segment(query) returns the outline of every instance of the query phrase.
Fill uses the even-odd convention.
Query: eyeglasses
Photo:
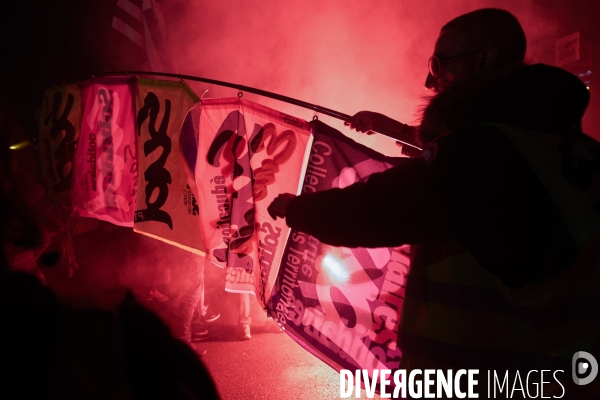
[[[479,50],[477,51],[469,52],[443,58],[440,58],[434,55],[429,58],[428,64],[429,72],[434,78],[438,78],[440,74],[441,70],[441,63],[454,59],[470,55],[477,54],[483,50]]]

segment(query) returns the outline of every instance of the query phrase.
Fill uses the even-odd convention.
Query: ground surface
[[[252,295],[251,299],[252,339],[243,342],[237,329],[238,307],[238,295],[224,292],[224,271],[212,265],[208,265],[205,270],[206,298],[209,310],[221,314],[219,319],[207,325],[211,336],[198,344],[208,352],[201,358],[209,370],[223,399],[227,400],[244,399],[339,399],[340,384],[338,373],[302,348],[283,332],[268,318]],[[70,277],[63,262],[51,268],[43,268],[48,284],[64,301],[83,307],[114,307],[122,298],[123,289],[132,291],[138,301],[157,313],[170,326],[178,300],[177,275],[182,260],[186,255],[182,251],[132,232],[130,228],[119,228],[103,222],[92,224],[95,228],[74,236],[75,254],[79,266]],[[149,288],[155,280],[157,287],[170,297],[167,302],[148,301]],[[171,279],[167,276],[157,276],[157,271],[166,268],[171,271]],[[363,390],[361,398],[368,398]]]

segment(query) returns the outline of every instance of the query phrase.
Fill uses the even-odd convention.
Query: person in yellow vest
[[[423,147],[422,155],[346,188],[300,195],[280,194],[268,208],[272,217],[285,217],[288,225],[331,245],[351,247],[389,247],[412,243],[411,268],[406,279],[406,293],[398,336],[403,354],[401,369],[479,369],[479,379],[485,383],[489,370],[502,382],[507,373],[507,384],[494,398],[525,396],[543,388],[543,397],[594,398],[599,394],[596,362],[600,357],[600,226],[600,144],[581,132],[581,120],[590,98],[587,88],[577,77],[561,69],[541,64],[525,65],[526,38],[520,23],[511,13],[498,9],[481,9],[456,17],[442,28],[429,63],[426,86],[436,92],[424,109],[420,126],[410,127],[379,114],[366,111],[357,113],[346,124],[363,133],[375,128],[414,131]],[[487,386],[479,385],[480,398],[486,398]],[[580,352],[586,352],[587,362],[581,362]]]

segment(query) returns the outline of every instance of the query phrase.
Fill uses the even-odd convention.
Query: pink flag
[[[82,107],[82,114],[81,132],[76,151],[72,190],[72,201],[73,211],[76,215],[95,218],[123,226],[133,226],[134,201],[137,182],[137,163],[135,155],[135,127],[133,109],[134,109],[131,78],[109,78],[107,79],[97,79],[84,83],[81,91]]]
[[[198,220],[199,208],[196,202],[196,187],[180,145],[180,135],[183,123],[189,111],[199,99],[187,84],[179,82],[138,79],[136,92],[138,141],[139,174],[134,227],[136,231],[202,255],[205,249],[200,236],[200,228]]]
[[[58,201],[64,204],[71,204],[71,188],[73,169],[73,159],[79,135],[81,119],[81,104],[79,88],[74,83],[55,87],[45,90],[39,124],[39,152],[42,165],[42,176],[48,189],[48,193]]]
[[[302,161],[310,133],[308,122],[251,102],[236,98],[232,99],[213,99],[202,101],[198,155],[195,174],[200,198],[202,236],[211,260],[226,266],[226,291],[255,293],[260,304],[264,306],[269,298],[289,229],[283,220],[272,221],[267,212],[267,207],[278,194],[283,192],[296,193],[299,187]]]
[[[402,355],[398,335],[405,290],[405,279],[409,269],[410,245],[396,248],[346,248],[327,245],[307,234],[292,229],[286,245],[282,263],[267,308],[269,315],[285,329],[286,333],[307,350],[337,370],[367,370],[372,378],[374,369],[386,369],[395,370],[399,368]],[[365,182],[372,173],[384,171],[402,162],[399,158],[387,157],[355,142],[336,130],[320,122],[314,122],[313,127],[313,142],[305,172],[303,191],[307,193],[335,188],[343,188],[359,181]]]

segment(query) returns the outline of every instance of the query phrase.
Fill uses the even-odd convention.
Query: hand
[[[344,122],[344,125],[349,126],[351,129],[368,134],[369,135],[374,134],[373,129],[379,127],[384,124],[384,120],[388,118],[382,114],[377,113],[368,111],[360,111],[353,116],[348,120]]]
[[[268,207],[267,210],[272,219],[276,220],[276,217],[285,218],[288,205],[291,200],[297,196],[287,193],[283,193],[278,195]]]
[[[416,128],[402,123],[386,116],[382,114],[368,111],[360,111],[353,116],[348,120],[344,122],[345,125],[359,132],[363,132],[369,135],[373,134],[375,129],[385,131],[387,136],[401,140],[407,140],[407,137],[413,138],[416,134]],[[397,146],[402,147],[402,143],[396,143]]]

